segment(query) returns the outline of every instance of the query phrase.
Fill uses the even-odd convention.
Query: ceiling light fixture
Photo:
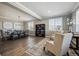
[[[51,13],[50,9],[49,11],[48,9],[48,13]]]

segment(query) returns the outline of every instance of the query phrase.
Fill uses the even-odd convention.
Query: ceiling
[[[31,21],[37,19],[35,18],[30,15],[26,13],[21,10],[19,10],[19,9],[12,6],[11,5],[4,2],[2,2],[4,3],[0,2],[0,19],[6,20],[17,21]]]
[[[31,10],[36,13],[43,18],[46,18],[54,16],[58,16],[67,14],[71,12],[74,7],[75,7],[76,3],[72,2],[20,2],[20,3]]]
[[[66,15],[72,12],[72,11],[75,7],[77,4],[77,2],[15,2],[11,3],[8,3],[20,9],[21,10],[22,10],[34,17],[40,19],[54,17],[59,16]],[[15,5],[15,3],[16,3],[16,4]]]

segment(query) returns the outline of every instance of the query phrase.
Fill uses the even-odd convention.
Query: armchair
[[[67,55],[66,54],[69,48],[72,37],[72,33],[68,33],[64,34],[56,33],[55,36],[55,40],[53,41],[47,41],[45,46],[45,50],[46,49],[55,55],[59,56],[63,55]]]
[[[11,37],[10,36],[7,31],[8,30],[2,30],[2,34],[3,40],[7,40]]]

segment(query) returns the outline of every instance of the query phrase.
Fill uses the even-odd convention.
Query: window
[[[50,31],[54,30],[54,24],[55,26],[54,22],[54,21],[55,20],[51,19],[49,21],[49,29]]]
[[[77,10],[76,15],[76,32],[79,32],[79,10]]]
[[[14,29],[17,30],[23,30],[23,23],[19,23],[17,22],[15,23],[14,24]]]
[[[35,23],[31,22],[28,22],[28,30],[33,30],[33,24]]]
[[[62,17],[58,18],[54,18],[49,20],[49,30],[52,31],[57,31],[62,30]]]
[[[2,22],[0,22],[0,29],[2,29]]]
[[[6,21],[4,22],[3,23],[3,28],[6,29],[12,29],[13,27],[12,22]]]

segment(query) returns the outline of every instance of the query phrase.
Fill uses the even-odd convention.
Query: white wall
[[[0,20],[0,29],[2,29],[2,22]]]

